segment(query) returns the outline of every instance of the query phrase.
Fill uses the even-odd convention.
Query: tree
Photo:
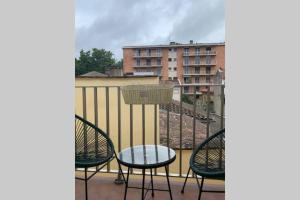
[[[193,104],[193,103],[192,99],[191,101],[188,95],[186,94],[182,94],[182,101],[189,104]]]
[[[123,66],[123,59],[122,59],[116,63],[115,66],[118,67],[122,68]]]
[[[116,60],[113,57],[113,53],[104,49],[101,49],[93,48],[92,51],[88,50],[88,51],[81,50],[79,58],[75,58],[75,73],[76,75],[80,75],[91,71],[96,71],[101,73],[105,73],[105,69],[110,67],[116,64]]]

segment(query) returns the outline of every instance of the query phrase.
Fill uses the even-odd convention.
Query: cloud
[[[136,0],[112,0],[108,1],[100,0],[88,0],[90,1],[76,0],[76,7],[75,25],[76,33],[76,56],[81,49],[88,50],[92,48],[102,48],[112,51],[118,59],[122,58],[122,46],[129,45],[156,44],[165,44],[171,41],[175,41],[185,43],[192,39],[198,42],[211,42],[224,41],[225,34],[224,11],[224,1],[218,0],[158,0],[150,0],[146,1]]]

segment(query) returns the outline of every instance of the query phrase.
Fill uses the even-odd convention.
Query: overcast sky
[[[76,57],[81,49],[88,50],[95,48],[102,48],[112,51],[116,59],[122,59],[122,46],[131,45],[162,44],[167,44],[171,41],[182,43],[188,43],[190,39],[196,42],[224,42],[225,38],[225,29],[224,0],[76,0],[76,14],[75,18],[76,38]]]

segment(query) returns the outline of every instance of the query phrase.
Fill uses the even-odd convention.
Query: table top
[[[170,148],[164,146],[158,145],[138,145],[140,146],[135,146],[127,148],[121,151],[118,156],[118,159],[120,162],[122,164],[129,167],[145,169],[143,168],[155,168],[164,166],[169,164],[173,162],[176,158],[176,154],[174,150]]]

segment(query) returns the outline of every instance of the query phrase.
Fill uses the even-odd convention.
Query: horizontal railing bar
[[[174,85],[174,87],[178,87],[193,86],[224,86],[224,84],[220,84],[208,83],[192,83],[187,85],[183,84],[179,85]],[[75,86],[75,88],[96,88],[94,87],[99,88],[107,88],[105,87],[113,88],[117,88],[121,86]]]

